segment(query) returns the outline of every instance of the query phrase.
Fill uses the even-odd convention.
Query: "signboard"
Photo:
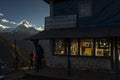
[[[60,16],[50,17],[46,17],[45,20],[45,28],[48,29],[53,29],[66,28],[72,28],[76,27],[77,17],[76,15],[67,15],[65,16]]]

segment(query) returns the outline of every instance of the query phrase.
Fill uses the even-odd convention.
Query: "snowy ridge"
[[[35,34],[39,32],[40,31],[36,29],[32,27],[32,26],[29,22],[24,20],[25,21],[23,21],[15,28],[10,28],[0,25],[0,32],[13,32],[11,33],[16,32],[23,32],[33,34]]]
[[[0,31],[5,30],[3,29],[8,29],[10,27],[4,26],[1,24],[0,25]]]

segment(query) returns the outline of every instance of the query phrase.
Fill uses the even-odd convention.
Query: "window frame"
[[[82,56],[94,56],[94,39],[82,39],[78,40],[80,41],[79,45],[80,45],[79,49],[80,51],[79,55]],[[91,50],[92,48],[91,55],[84,55],[82,52],[82,47],[81,43],[82,45],[81,41],[84,40],[91,40],[92,42],[91,47],[92,45]],[[85,48],[87,48],[86,46]],[[88,48],[90,48],[89,46]]]
[[[88,2],[89,1],[89,5],[88,3],[89,7],[89,14],[83,15],[81,13],[81,9],[80,5],[83,0],[78,0],[78,16],[81,17],[87,17],[92,16],[92,9],[93,5],[92,7],[93,3],[92,2],[94,1],[90,0],[86,0]]]
[[[66,40],[62,39],[53,39],[52,49],[53,55],[62,55],[60,56],[66,55]],[[65,44],[64,49],[64,53],[62,54],[58,54],[60,53],[56,54],[55,51],[56,53],[55,45],[55,41],[58,40],[63,40],[64,42],[64,46]]]
[[[70,55],[73,56],[79,55],[79,39],[75,38],[77,39],[73,38],[75,39],[70,39]],[[72,55],[71,48],[72,44],[71,46],[72,40],[77,40],[77,54],[76,55]]]
[[[104,49],[108,49],[109,50],[109,54],[105,56],[112,56],[111,52],[112,54],[111,50],[112,52],[112,41],[108,39],[110,38],[98,38],[100,39],[96,39],[95,42],[95,48],[94,46],[95,50],[95,56],[101,56],[102,57],[106,55],[103,53],[101,54],[103,55],[97,55],[97,49],[101,49],[102,51],[102,48],[104,53]],[[107,44],[108,42],[108,47],[105,48],[105,45],[102,46],[101,44],[102,47],[100,48],[96,48],[98,47],[97,44],[98,46],[97,40],[99,40],[104,41],[102,40],[106,41],[104,40],[108,41]],[[104,42],[103,41],[103,43],[104,43]],[[100,45],[100,44],[99,43],[99,45]]]
[[[81,45],[80,44],[80,40],[83,40],[78,38],[74,38],[72,39],[63,39],[65,43],[65,48],[64,46],[65,50],[65,53],[62,55],[53,53],[55,52],[54,48],[54,44],[56,39],[53,39],[52,42],[53,43],[52,46],[52,52],[53,50],[52,54],[56,56],[67,56],[68,54],[67,55],[67,44],[69,49],[68,50],[70,50],[70,51],[68,51],[69,53],[70,52],[70,56],[75,57],[88,57],[101,58],[110,58],[112,55],[112,47],[113,49],[112,44],[112,39],[111,41],[110,45],[111,43],[110,51],[111,49],[110,53],[110,56],[96,56],[96,40],[99,39],[109,39],[107,38],[82,38],[85,39],[89,39],[87,40],[92,39],[93,41],[93,48],[92,55],[84,56],[85,55],[80,55],[81,53],[80,49]],[[71,40],[75,40],[73,39],[77,39],[78,43],[78,54],[74,55],[71,55],[71,53],[70,47],[71,45]],[[61,39],[61,38],[60,37],[60,39]]]

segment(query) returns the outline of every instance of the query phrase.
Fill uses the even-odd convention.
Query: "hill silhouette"
[[[14,55],[15,53],[14,48],[12,43],[9,42],[11,41],[9,41],[5,38],[1,36],[0,37],[0,59],[7,62],[8,64],[8,66],[13,67],[12,65],[14,60]]]
[[[16,49],[15,49],[15,45],[14,42],[11,42],[10,40],[8,40],[4,37],[3,36],[0,36],[0,58],[1,60],[7,62],[7,65],[8,67],[14,67],[14,63],[15,63],[15,56],[16,54],[19,55],[19,60],[21,61],[19,63],[20,66],[23,66],[23,65],[25,66],[24,64],[26,63],[26,66],[29,62],[28,62],[28,58],[26,59],[25,56],[23,54],[21,54],[21,50],[18,45],[16,45]],[[24,63],[24,64],[23,63]]]

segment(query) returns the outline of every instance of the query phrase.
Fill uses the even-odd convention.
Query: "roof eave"
[[[45,1],[46,3],[50,3],[50,0],[42,0]]]

